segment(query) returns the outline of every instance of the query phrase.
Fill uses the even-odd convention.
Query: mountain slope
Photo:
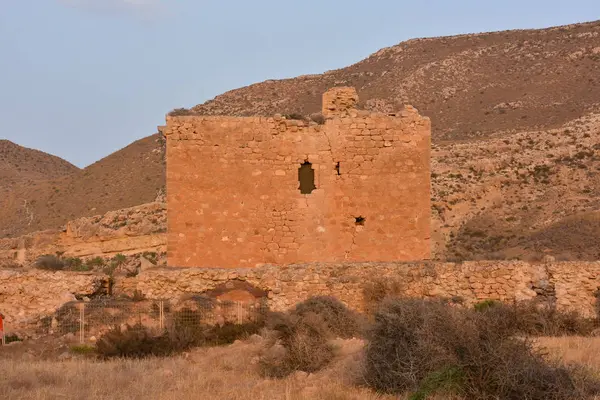
[[[600,21],[540,30],[524,30],[413,40],[381,50],[355,65],[323,74],[260,83],[228,92],[191,110],[200,113],[214,115],[268,115],[276,113],[311,113],[320,111],[322,92],[333,86],[353,86],[358,89],[362,108],[383,111],[398,109],[405,103],[413,104],[433,121],[432,184],[434,246],[436,257],[445,259],[506,258],[540,259],[544,254],[566,259],[600,259],[600,244],[593,240],[600,232]],[[154,135],[142,140],[80,172],[31,187],[14,189],[9,200],[0,198],[0,237],[44,228],[57,227],[72,218],[130,206],[153,200],[157,190],[165,185],[162,145]]]
[[[23,147],[7,140],[0,140],[0,183],[1,181],[0,190],[6,190],[16,185],[25,185],[39,180],[52,179],[78,172],[79,168],[60,158],[40,151]]]
[[[159,135],[154,135],[137,141],[82,170],[55,179],[35,181],[28,185],[18,185],[0,200],[0,237],[13,236],[33,231],[59,227],[71,219],[80,217],[100,214],[153,201],[165,184],[164,149]]]
[[[408,102],[431,118],[433,127],[432,182],[434,249],[437,257],[456,259],[489,258],[515,258],[536,259],[548,254],[565,259],[600,259],[600,244],[590,245],[589,236],[600,232],[600,206],[599,199],[600,174],[600,21],[587,23],[539,30],[520,30],[437,38],[411,40],[379,51],[357,64],[323,74],[260,83],[228,92],[191,109],[201,114],[267,115],[279,112],[308,114],[320,111],[321,94],[331,86],[353,86],[357,88],[363,108],[380,111],[391,111]]]
[[[411,40],[389,48],[382,49],[363,61],[348,67],[323,74],[276,81],[268,81],[228,92],[192,109],[202,114],[259,115],[296,112],[306,114],[320,111],[321,95],[327,88],[340,85],[357,87],[362,107],[382,111],[399,108],[401,103],[410,103],[432,119],[434,141],[484,137],[504,130],[553,128],[600,108],[600,21],[541,30],[521,30],[437,38]]]

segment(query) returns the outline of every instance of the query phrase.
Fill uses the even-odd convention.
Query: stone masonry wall
[[[374,113],[352,109],[358,99],[354,89],[336,88],[324,94],[323,114],[326,118],[324,124],[284,118],[280,116],[237,118],[193,115],[171,115],[167,117],[167,126],[162,129],[167,138],[168,264],[174,267],[254,267],[266,264],[283,265],[306,262],[376,261],[421,260],[430,258],[430,121],[409,106],[397,115]],[[306,162],[311,163],[303,173],[314,174],[314,191],[303,194],[299,188],[299,168]]]
[[[537,299],[554,304],[561,310],[574,310],[588,316],[595,315],[596,292],[600,286],[600,262],[559,262],[532,264],[515,261],[478,261],[459,264],[430,262],[408,263],[314,263],[310,264],[236,269],[226,268],[150,268],[131,278],[114,277],[113,295],[133,295],[136,289],[150,300],[167,299],[177,303],[191,294],[218,294],[216,298],[243,301],[266,297],[271,310],[284,310],[309,297],[316,295],[333,295],[355,310],[364,310],[366,302],[364,289],[377,282],[393,286],[397,295],[421,298],[461,298],[467,307],[488,298],[509,302]],[[67,272],[51,272],[34,269],[24,270],[0,269],[0,312],[5,315],[9,331],[19,327],[24,329],[39,318],[51,315],[66,302],[104,290],[108,277],[100,274]]]
[[[588,316],[595,315],[595,294],[600,286],[600,262],[559,262],[532,264],[518,261],[478,261],[457,264],[428,262],[414,263],[315,263],[311,264],[238,269],[192,268],[155,268],[146,270],[136,277],[123,279],[116,284],[115,291],[132,294],[135,289],[152,299],[177,299],[186,294],[199,294],[220,287],[231,287],[234,291],[238,282],[245,282],[267,293],[269,305],[273,310],[284,310],[311,296],[318,295],[333,295],[354,309],[361,310],[365,307],[364,288],[374,282],[383,282],[396,288],[398,295],[422,298],[440,297],[449,298],[461,298],[468,307],[487,298],[510,302],[537,299],[552,302],[559,310],[574,310]]]
[[[28,270],[10,269],[0,269],[0,312],[6,317],[7,329],[11,330],[18,326],[22,326],[34,321],[41,316],[51,315],[61,306],[70,301],[76,300],[76,296],[90,296],[105,287],[108,277],[101,274],[65,272],[52,272],[33,269]]]

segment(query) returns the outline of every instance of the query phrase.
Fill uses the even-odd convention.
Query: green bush
[[[117,265],[121,265],[125,263],[127,261],[127,257],[125,255],[118,253],[120,254],[115,255],[111,260],[111,262],[117,264]]]
[[[88,271],[92,270],[92,267],[87,264],[83,263],[82,259],[78,257],[71,257],[63,259],[65,264],[66,268],[67,269],[73,271],[79,271],[81,272]]]
[[[532,400],[573,399],[585,398],[596,391],[597,382],[587,376],[575,383],[573,370],[551,364],[544,360],[541,353],[535,350],[530,341],[515,337],[505,325],[500,329],[498,320],[490,313],[449,306],[439,301],[394,299],[386,301],[375,314],[375,323],[369,334],[369,341],[365,354],[364,377],[368,386],[380,392],[403,394],[412,391],[412,399],[424,399],[433,394],[448,396],[455,395],[471,399],[528,399]]]
[[[91,269],[93,269],[97,267],[101,267],[105,265],[106,262],[105,261],[102,257],[95,257],[86,261],[86,265]]]
[[[485,300],[480,302],[479,302],[474,305],[474,309],[477,311],[483,311],[495,306],[498,303],[494,300]]]
[[[9,335],[5,335],[4,339],[6,344],[9,344],[15,342],[19,342],[24,341],[15,334],[11,334]]]
[[[70,348],[71,352],[76,354],[83,355],[88,355],[95,354],[96,352],[96,348],[92,346],[86,345],[75,345]]]

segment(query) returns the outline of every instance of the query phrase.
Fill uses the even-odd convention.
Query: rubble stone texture
[[[422,262],[315,263],[288,265],[268,265],[257,268],[187,268],[157,267],[144,270],[134,278],[115,277],[111,292],[116,296],[133,296],[136,291],[150,300],[168,300],[177,304],[192,295],[208,295],[219,299],[246,302],[266,299],[269,308],[275,311],[283,311],[312,296],[321,295],[335,296],[355,310],[364,311],[369,303],[369,288],[382,283],[390,295],[420,298],[447,298],[469,307],[478,302],[490,299],[510,303],[531,300],[538,300],[565,311],[575,311],[585,316],[595,316],[596,293],[600,285],[600,262],[563,262],[529,263],[518,261],[472,261],[461,263]],[[41,317],[51,316],[60,306],[69,301],[102,292],[108,282],[108,276],[93,273],[51,272],[36,270],[0,270],[0,310],[6,317],[12,328],[30,326]]]
[[[205,293],[219,286],[229,286],[235,291],[236,282],[243,281],[267,293],[270,308],[279,311],[287,309],[312,296],[329,295],[337,297],[353,309],[364,310],[368,300],[365,291],[375,283],[384,284],[390,293],[401,297],[454,299],[469,307],[478,302],[490,299],[510,303],[538,299],[561,310],[578,312],[585,316],[595,315],[596,292],[600,286],[600,262],[562,262],[530,263],[519,261],[472,261],[460,263],[425,262],[351,263],[317,263],[282,266],[269,265],[258,268],[230,269],[224,268],[154,268],[143,272],[135,278],[125,278],[116,283],[114,291],[131,294],[137,289],[149,298],[176,300],[187,294]]]
[[[107,285],[108,277],[102,274],[90,273],[58,272],[42,271],[34,269],[27,270],[11,269],[0,269],[0,312],[4,315],[9,326],[9,330],[21,325],[35,323],[39,317],[51,315],[64,304],[83,296],[90,296],[101,290]]]
[[[168,264],[175,267],[256,267],[267,263],[283,265],[308,262],[371,261],[400,261],[430,259],[430,121],[409,105],[397,115],[360,111],[353,108],[358,100],[355,89],[337,87],[323,95],[324,124],[298,119],[290,119],[277,115],[273,117],[232,117],[189,115],[169,115],[163,131],[167,138]]]

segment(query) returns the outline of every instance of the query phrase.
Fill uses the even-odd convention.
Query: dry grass
[[[593,371],[596,375],[600,376],[600,337],[563,336],[565,337],[543,337],[535,339],[536,344],[546,349],[549,357],[557,358],[562,363],[566,364],[577,363]]]
[[[336,360],[329,368],[321,372],[307,376],[297,374],[284,379],[265,379],[260,377],[256,361],[262,344],[238,343],[225,347],[200,349],[179,357],[139,360],[118,360],[106,362],[98,362],[84,359],[72,361],[35,361],[1,358],[2,372],[0,376],[0,398],[8,400],[19,399],[45,400],[104,399],[126,400],[147,399],[167,400],[206,399],[257,399],[281,399],[290,400],[311,399],[334,400],[350,399],[373,400],[392,400],[398,397],[378,395],[370,391],[356,387],[351,383],[356,379],[363,342],[357,340],[343,341],[336,341]],[[577,337],[536,338],[537,344],[548,349],[549,357],[555,357],[566,363],[578,362],[600,376],[600,338]]]
[[[370,391],[356,388],[351,384],[353,367],[357,364],[361,343],[356,341],[350,341],[342,346],[337,346],[336,361],[328,370],[312,375],[296,374],[284,379],[265,379],[260,376],[256,358],[260,351],[261,344],[237,343],[226,347],[199,349],[179,357],[139,360],[119,360],[104,362],[85,360],[59,362],[2,360],[2,373],[0,377],[0,398],[5,399],[124,399],[163,399],[167,400],[204,399],[280,399],[293,400],[308,399],[339,400],[344,399],[369,400],[394,398],[379,396]]]

